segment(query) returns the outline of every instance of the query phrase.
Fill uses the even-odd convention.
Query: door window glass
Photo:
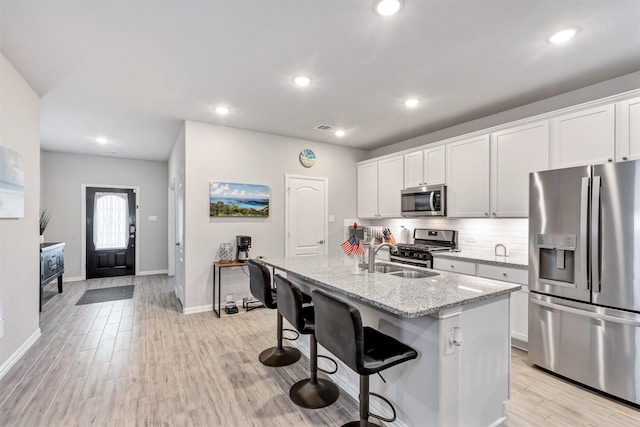
[[[128,225],[128,197],[126,193],[116,193],[96,192],[94,201],[93,236],[96,250],[103,249],[123,249],[127,247],[129,234]]]

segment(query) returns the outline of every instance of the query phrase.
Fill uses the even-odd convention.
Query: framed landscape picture
[[[246,184],[215,181],[211,181],[210,186],[210,217],[269,217],[269,209],[270,191],[267,185]]]
[[[0,145],[0,218],[24,218],[24,163],[23,156],[19,153],[10,149],[4,145]]]

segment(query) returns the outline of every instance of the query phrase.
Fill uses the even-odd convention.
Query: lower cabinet
[[[510,304],[510,318],[511,340],[512,347],[513,346],[527,351],[528,337],[528,273],[527,270],[474,262],[434,257],[434,269],[470,275],[474,275],[491,279],[520,284],[522,288],[521,290],[511,293]]]

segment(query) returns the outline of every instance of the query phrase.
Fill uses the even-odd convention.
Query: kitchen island
[[[371,376],[371,390],[388,398],[397,406],[398,418],[392,426],[487,426],[498,425],[506,419],[504,404],[509,395],[510,353],[509,326],[509,294],[519,289],[519,285],[453,273],[441,272],[426,278],[405,278],[382,272],[351,274],[352,261],[345,256],[331,257],[263,258],[265,264],[312,289],[321,288],[343,297],[356,305],[360,310],[364,324],[375,328],[415,348],[419,354],[418,359],[391,368],[382,372],[386,384],[376,376]],[[344,391],[358,400],[358,376],[338,361],[341,369],[332,377]],[[389,414],[374,398],[371,405],[372,412]],[[301,339],[295,343],[308,355],[308,339]],[[437,272],[402,265],[402,269],[433,273]],[[329,354],[320,348],[320,354]]]

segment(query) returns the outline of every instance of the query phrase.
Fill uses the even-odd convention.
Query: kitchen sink
[[[404,271],[402,268],[397,266],[385,264],[374,265],[375,272],[385,273],[398,272]]]
[[[413,270],[400,270],[398,271],[390,272],[389,275],[410,279],[415,279],[432,277],[438,275],[438,273],[432,272],[425,272]]]

